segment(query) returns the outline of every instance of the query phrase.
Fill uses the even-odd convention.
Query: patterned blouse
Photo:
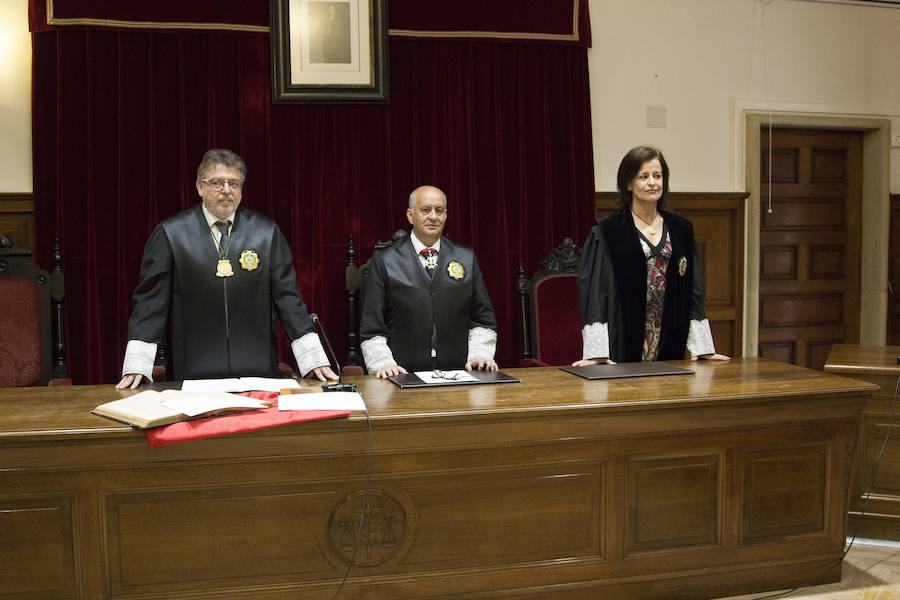
[[[660,242],[655,246],[639,231],[639,240],[647,261],[647,287],[645,328],[642,352],[642,361],[653,361],[657,359],[662,328],[663,312],[665,301],[666,279],[666,270],[672,255],[672,246],[667,229],[664,223]]]

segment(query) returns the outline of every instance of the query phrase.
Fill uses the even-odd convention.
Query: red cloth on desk
[[[295,410],[279,411],[276,407],[179,422],[145,430],[146,436],[151,448],[155,448],[165,445],[264,429],[295,423],[346,417],[350,414],[350,410],[311,410],[305,411]],[[277,403],[278,392],[247,392],[240,395]]]

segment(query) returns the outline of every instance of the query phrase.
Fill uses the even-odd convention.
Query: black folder
[[[403,374],[386,378],[403,389],[408,388],[413,388],[434,387],[452,385],[472,385],[481,384],[514,383],[520,382],[520,379],[508,375],[499,371],[495,372],[473,370],[467,372],[477,380],[475,381],[442,380],[438,382],[425,382],[413,373]]]
[[[564,371],[589,380],[668,375],[676,375],[693,374],[693,371],[662,362],[638,362],[581,366],[573,366],[559,367]]]

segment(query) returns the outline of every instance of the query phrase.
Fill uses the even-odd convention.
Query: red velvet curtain
[[[593,219],[593,186],[586,49],[582,46],[542,43],[391,38],[389,105],[271,105],[269,39],[265,34],[242,33],[57,29],[34,33],[34,190],[39,256],[48,256],[53,237],[61,238],[66,276],[67,331],[70,372],[75,384],[117,382],[144,241],[158,221],[199,201],[194,188],[195,170],[204,151],[212,146],[229,147],[243,156],[249,171],[243,203],[277,219],[294,252],[301,291],[311,311],[319,312],[341,362],[346,353],[345,252],[349,233],[357,240],[361,262],[369,257],[373,243],[408,225],[404,215],[409,192],[419,184],[439,185],[449,196],[447,235],[476,249],[499,321],[498,361],[503,366],[515,366],[520,348],[520,315],[515,280],[520,262],[529,274],[566,235],[580,240]],[[580,340],[573,339],[573,359],[579,352]]]

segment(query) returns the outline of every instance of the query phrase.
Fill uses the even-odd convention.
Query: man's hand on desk
[[[126,374],[115,387],[118,389],[123,389],[128,388],[135,389],[139,387],[144,377],[140,374]]]
[[[323,381],[338,381],[339,377],[333,372],[329,365],[325,365],[314,368],[310,373],[314,375],[318,380]]]
[[[407,372],[404,368],[397,365],[387,365],[378,370],[376,374],[376,378],[383,379],[392,376],[403,374],[407,374]]]
[[[469,361],[465,365],[465,369],[469,370],[498,371],[498,364],[492,359],[474,359]]]

